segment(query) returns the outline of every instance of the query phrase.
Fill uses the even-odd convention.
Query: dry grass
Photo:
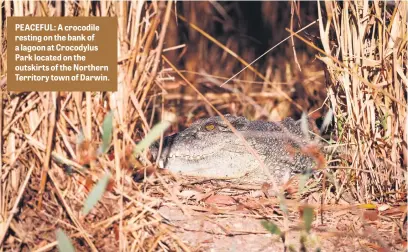
[[[397,202],[406,198],[407,136],[407,63],[407,1],[398,1],[386,5],[382,2],[358,1],[348,1],[341,3],[326,1],[323,6],[319,5],[320,31],[323,50],[320,58],[327,66],[330,85],[328,90],[330,106],[335,113],[335,121],[338,144],[346,144],[347,148],[338,165],[352,168],[348,170],[341,170],[336,174],[340,179],[340,187],[336,189],[338,196],[347,191],[357,198],[360,202],[368,202],[372,200],[380,200],[390,202]],[[327,12],[323,16],[322,8]]]
[[[185,69],[182,73],[220,112],[242,115],[252,119],[259,119],[280,120],[288,116],[293,116],[299,118],[304,109],[315,110],[322,106],[322,101],[326,96],[324,89],[324,73],[321,65],[307,50],[299,50],[294,58],[294,50],[301,47],[301,43],[295,43],[294,48],[290,40],[280,45],[289,34],[285,32],[284,36],[276,26],[278,22],[273,17],[292,5],[284,3],[258,2],[261,16],[263,10],[269,14],[261,17],[265,19],[265,31],[261,30],[263,26],[253,27],[242,21],[252,18],[253,13],[248,16],[243,15],[239,9],[252,5],[244,2],[242,7],[238,2],[224,3],[202,2],[198,3],[188,2],[182,2],[181,6],[184,11],[177,19],[180,29],[184,27],[184,33],[179,32],[179,37],[173,36],[166,38],[166,42],[172,45],[188,40],[188,44],[181,50],[163,54],[176,66],[183,65]],[[164,82],[164,87],[169,94],[165,95],[166,105],[174,106],[179,116],[194,114],[198,117],[216,114],[195,92],[192,88],[185,87],[185,81],[175,73],[175,82]],[[250,65],[258,56],[263,54],[268,48],[255,54],[256,43],[244,35],[252,30],[258,30],[273,41],[270,47],[279,45],[261,59]],[[300,25],[294,25],[295,32],[300,30],[316,20]],[[223,25],[217,33],[214,26],[219,22]],[[289,15],[281,18],[289,25]],[[169,25],[170,28],[176,25],[175,17]],[[300,71],[296,61],[302,66]],[[305,11],[301,9],[302,14],[306,17]],[[307,31],[314,30],[312,25]],[[206,13],[203,19],[202,11]],[[269,25],[274,28],[266,29]],[[282,27],[287,24],[278,24]],[[298,2],[295,7],[299,8]]]
[[[105,1],[101,2],[81,1],[70,1],[49,3],[33,1],[2,1],[2,25],[0,33],[2,37],[1,59],[0,63],[2,80],[2,146],[0,202],[0,237],[3,250],[29,247],[33,251],[44,251],[55,247],[55,230],[59,227],[66,231],[73,239],[75,246],[84,250],[114,250],[118,248],[122,251],[144,248],[165,250],[186,247],[163,223],[163,219],[154,208],[158,205],[157,196],[167,194],[166,189],[162,192],[149,190],[151,184],[136,185],[126,168],[134,165],[129,163],[127,150],[152,127],[152,118],[146,116],[146,108],[157,102],[157,97],[149,92],[157,82],[156,75],[160,70],[160,57],[166,30],[166,25],[169,21],[172,1],[147,4],[143,1],[121,2]],[[116,93],[46,92],[14,93],[5,91],[7,67],[5,50],[7,42],[5,17],[12,16],[62,16],[118,16],[118,33],[119,47],[118,52],[119,87]],[[109,191],[98,209],[85,216],[79,214],[86,196],[93,185],[108,169],[113,175]],[[97,157],[96,150],[101,142],[101,125],[105,116],[111,109],[114,114],[114,137],[111,151],[115,154],[113,159],[106,155]],[[16,198],[18,191],[24,192],[21,200],[25,205],[19,205],[20,197]],[[90,168],[82,168],[85,163]]]
[[[253,51],[245,49],[248,44],[238,45],[240,38],[233,35],[215,39],[211,19],[200,19],[200,10],[210,13],[216,10],[225,18],[224,28],[232,26],[222,8],[236,8],[232,2],[222,6],[218,3],[202,2],[195,6],[190,2],[182,2],[185,18],[179,17],[179,24],[183,22],[189,32],[190,48],[177,39],[176,15],[173,1],[147,3],[143,1],[113,2],[79,0],[61,2],[1,1],[0,54],[1,113],[0,200],[0,248],[5,250],[26,249],[34,251],[56,250],[55,231],[59,227],[68,233],[79,251],[121,251],[190,250],[176,233],[177,228],[156,209],[163,205],[175,205],[188,217],[194,208],[179,201],[183,179],[174,185],[172,176],[158,174],[142,183],[134,183],[131,173],[143,166],[130,155],[136,142],[143,138],[167,110],[177,113],[180,121],[170,129],[176,131],[198,117],[216,114],[215,110],[243,115],[253,119],[277,120],[290,115],[299,115],[305,107],[323,114],[321,101],[326,97],[322,67],[311,64],[310,50],[317,48],[307,40],[303,43],[291,38],[282,51],[283,55],[268,56],[264,64],[256,63],[220,88],[219,86],[257,57]],[[329,80],[329,107],[334,110],[338,145],[348,144],[339,162],[330,164],[335,167],[335,182],[323,193],[328,203],[337,203],[348,192],[361,202],[380,200],[392,203],[401,202],[406,196],[405,174],[407,137],[406,120],[407,51],[406,2],[400,2],[397,9],[388,10],[378,3],[350,1],[345,3],[327,2],[319,22],[321,43],[320,58],[328,67],[326,76]],[[7,82],[5,16],[118,16],[118,25],[118,91],[114,93],[48,92],[12,93],[5,90]],[[80,214],[85,199],[95,182],[106,172],[111,171],[113,178],[102,201],[86,217]],[[101,142],[103,118],[111,109],[114,114],[113,140],[109,155],[96,156],[96,150]],[[256,218],[273,218],[278,208],[275,201],[275,209],[262,206],[255,212]],[[321,187],[314,185],[310,197],[320,199]],[[293,18],[301,12],[298,1],[291,4]],[[296,50],[292,43],[306,45],[308,52]],[[295,32],[308,24],[297,27],[292,20],[287,27]],[[185,57],[183,71],[174,62]],[[279,218],[285,227],[289,227],[289,218]],[[265,4],[263,11],[273,10],[273,4]],[[277,20],[266,20],[277,30]],[[315,94],[319,103],[308,98]],[[213,193],[220,190],[216,187],[212,187]],[[146,171],[155,170],[151,165]],[[294,36],[302,39],[304,34]]]

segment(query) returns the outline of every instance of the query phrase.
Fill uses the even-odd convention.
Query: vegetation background
[[[246,116],[251,119],[278,120],[288,116],[299,118],[303,111],[315,119],[323,118],[329,110],[333,112],[334,120],[327,137],[334,150],[341,150],[339,154],[327,156],[327,163],[319,179],[325,179],[325,186],[318,186],[319,195],[325,204],[337,204],[346,197],[354,204],[363,204],[365,210],[375,210],[375,217],[388,215],[390,209],[394,211],[399,228],[406,224],[407,132],[407,2],[358,1],[286,2],[217,2],[77,1],[0,1],[0,83],[1,87],[0,128],[0,250],[45,251],[55,249],[55,229],[64,229],[78,250],[133,251],[189,249],[155,209],[164,201],[178,201],[166,179],[160,175],[141,183],[134,182],[134,172],[144,167],[131,154],[136,145],[169,110],[177,115],[177,123],[172,124],[168,133],[184,128],[197,118],[216,114],[214,108],[221,112]],[[119,21],[118,32],[118,82],[118,92],[28,92],[16,93],[7,91],[7,19],[11,16],[117,16]],[[87,216],[80,213],[89,192],[108,170],[112,175],[104,197]],[[97,150],[106,136],[104,123],[111,110],[112,140],[107,154],[98,154]],[[249,64],[276,44],[274,49],[253,64]],[[378,242],[378,250],[388,246]],[[153,166],[147,166],[147,172],[154,171]],[[402,244],[407,244],[401,234]]]

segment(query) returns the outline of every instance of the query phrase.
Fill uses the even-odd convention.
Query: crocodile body
[[[310,142],[310,135],[302,131],[300,123],[288,118],[280,122],[250,121],[243,117],[238,117],[230,115],[223,116],[233,125],[241,136],[246,140],[247,144],[233,132],[221,117],[217,116],[198,120],[185,130],[164,138],[159,164],[159,168],[165,168],[171,171],[185,175],[215,178],[227,178],[236,179],[246,183],[262,183],[272,179],[278,184],[282,183],[293,174],[300,173],[313,168],[314,162],[312,158],[299,152],[300,147]],[[153,156],[157,160],[159,146],[156,142],[150,149]],[[257,154],[256,156],[250,151],[249,144]]]

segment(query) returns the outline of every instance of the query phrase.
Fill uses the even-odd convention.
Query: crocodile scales
[[[189,127],[183,131],[164,138],[161,154],[158,163],[160,168],[165,168],[173,172],[185,175],[215,178],[226,178],[237,179],[246,183],[260,183],[267,182],[271,177],[277,185],[282,183],[293,174],[304,172],[314,167],[314,159],[296,150],[311,141],[310,133],[303,133],[300,121],[296,121],[291,118],[287,118],[280,122],[250,121],[244,117],[228,115],[223,116],[231,123],[247,142],[258,154],[258,158],[250,152],[245,144],[230,128],[221,117],[217,116],[197,120]],[[156,161],[159,149],[159,141],[149,148]],[[260,159],[268,170],[266,172],[261,168]]]

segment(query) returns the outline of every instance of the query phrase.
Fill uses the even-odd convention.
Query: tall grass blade
[[[154,126],[150,131],[137,145],[135,149],[134,154],[136,155],[140,154],[143,150],[147,149],[156,139],[160,137],[163,132],[168,128],[175,119],[175,115],[173,114],[168,114],[166,118],[159,123]]]
[[[311,226],[313,219],[313,208],[309,207],[305,207],[303,210],[303,216],[304,226],[307,232],[309,232],[311,228]]]
[[[271,233],[273,234],[280,235],[282,233],[278,226],[272,222],[268,221],[261,221],[262,226]]]
[[[62,252],[75,252],[75,250],[70,239],[69,238],[61,229],[57,229],[56,233],[57,245],[59,251]]]
[[[103,129],[102,142],[102,152],[103,154],[107,152],[109,149],[110,143],[112,138],[113,128],[113,113],[111,110],[106,116],[103,122],[102,129]]]
[[[97,184],[94,187],[88,196],[84,204],[84,206],[82,210],[82,214],[87,215],[89,212],[96,204],[102,197],[105,191],[107,186],[110,179],[110,174],[106,173],[103,178],[99,180]]]

